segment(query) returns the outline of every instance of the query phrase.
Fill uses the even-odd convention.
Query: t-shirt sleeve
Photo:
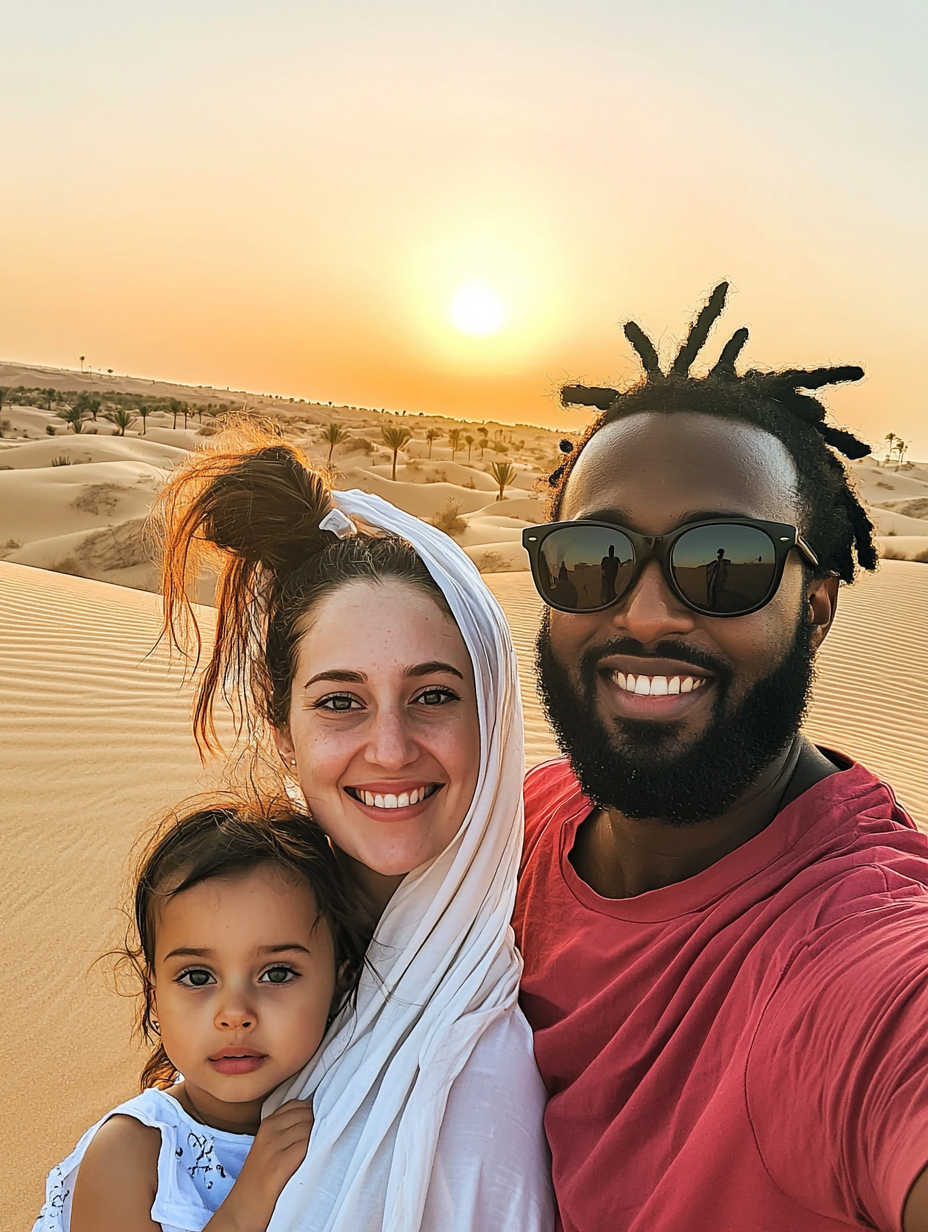
[[[801,1204],[828,1217],[889,1232],[899,1232],[907,1191],[928,1162],[928,902],[924,898],[899,902],[890,898],[876,909],[829,925],[797,947],[767,1005],[753,1041],[745,1078],[748,1112],[763,1163],[777,1185]]]

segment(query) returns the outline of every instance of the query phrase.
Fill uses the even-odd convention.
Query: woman
[[[549,1166],[541,1122],[545,1096],[534,1061],[530,1031],[516,1004],[521,965],[509,925],[522,837],[523,733],[515,658],[504,616],[466,555],[444,534],[363,492],[334,493],[294,446],[277,441],[199,454],[170,483],[164,495],[166,625],[175,641],[183,642],[192,612],[185,599],[204,555],[219,558],[215,648],[199,688],[194,721],[201,742],[213,744],[212,705],[219,692],[238,705],[239,719],[253,735],[263,720],[314,814],[353,876],[376,926],[355,1008],[334,1020],[321,1050],[296,1082],[272,1098],[269,1110],[293,1096],[312,1098],[315,1122],[306,1160],[279,1199],[271,1230],[439,1232],[541,1231],[554,1225]]]

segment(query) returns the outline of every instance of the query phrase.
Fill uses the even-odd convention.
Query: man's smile
[[[703,702],[705,697],[713,692],[715,677],[705,670],[681,661],[615,654],[604,659],[598,664],[597,675],[604,688],[607,706],[612,713],[629,718],[667,721],[681,717]]]

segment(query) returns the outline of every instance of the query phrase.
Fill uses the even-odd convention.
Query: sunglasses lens
[[[755,527],[732,524],[718,524],[714,526],[696,527],[679,538],[673,548],[671,566],[675,581],[685,599],[699,610],[711,614],[730,615],[751,610],[761,604],[768,596],[775,577],[776,559],[774,543],[765,531]]]
[[[634,552],[631,542],[621,531],[600,527],[579,525],[567,527],[554,531],[545,538],[539,551],[537,580],[543,598],[554,606],[569,611],[591,611],[605,607],[621,595],[630,583],[634,568]]]

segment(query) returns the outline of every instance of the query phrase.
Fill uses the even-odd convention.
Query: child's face
[[[238,876],[210,879],[159,903],[155,932],[154,1009],[166,1054],[184,1077],[186,1089],[202,1115],[223,1117],[222,1105],[260,1102],[280,1083],[300,1071],[321,1042],[332,1005],[336,981],[334,946],[328,923],[321,917],[309,885],[269,862]]]

